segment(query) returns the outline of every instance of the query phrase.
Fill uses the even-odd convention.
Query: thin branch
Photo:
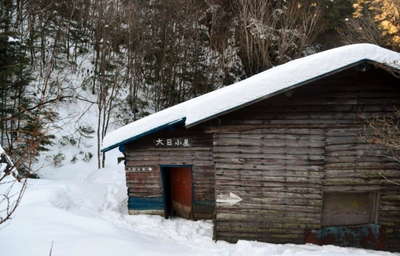
[[[381,172],[379,172],[379,175],[384,178],[387,182],[400,186],[400,183],[394,181],[389,179]]]
[[[18,116],[24,113],[30,112],[37,109],[49,104],[51,104],[62,101],[68,98],[72,98],[72,96],[57,96],[56,98],[48,99],[50,100],[43,101],[39,103],[34,106],[27,108],[20,108],[17,114],[11,115],[11,116],[0,119],[1,123],[2,122],[15,119]]]

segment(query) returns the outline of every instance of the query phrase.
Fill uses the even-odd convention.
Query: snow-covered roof
[[[280,93],[297,86],[303,85],[318,78],[331,74],[350,67],[364,61],[370,61],[390,66],[396,69],[400,69],[400,53],[395,52],[372,44],[354,44],[325,51],[288,62],[265,71],[229,86],[208,93],[150,115],[122,127],[107,134],[103,140],[102,151],[107,151],[119,146],[178,123],[183,123],[186,127],[190,127],[243,106],[245,106]]]

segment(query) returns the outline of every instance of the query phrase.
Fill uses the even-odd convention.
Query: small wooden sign
[[[149,172],[153,171],[153,167],[148,166],[146,167],[126,167],[126,171],[129,172],[141,173],[144,172]]]
[[[189,138],[158,138],[154,140],[154,145],[157,147],[189,147],[191,146],[191,142]]]

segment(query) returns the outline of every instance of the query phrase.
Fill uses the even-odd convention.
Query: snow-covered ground
[[[61,117],[58,124],[59,130],[53,131],[57,136],[56,143],[48,153],[42,155],[37,165],[41,179],[30,180],[24,197],[12,220],[0,226],[0,256],[43,256],[47,255],[58,256],[89,256],[176,255],[228,255],[311,256],[315,255],[334,256],[350,255],[354,256],[399,255],[391,253],[331,246],[299,245],[280,245],[247,241],[240,241],[235,244],[220,241],[215,243],[212,239],[212,223],[208,221],[191,221],[180,219],[167,220],[156,216],[128,216],[127,211],[127,200],[125,178],[123,165],[116,165],[116,159],[119,154],[118,149],[107,153],[107,168],[97,171],[95,156],[90,160],[86,157],[88,153],[95,155],[96,147],[96,138],[80,138],[75,131],[81,126],[93,126],[96,122],[96,109],[88,103],[82,102],[62,103],[58,111]],[[75,73],[69,80],[74,81],[79,89],[80,79]]]
[[[123,165],[110,165],[105,169],[99,170],[95,169],[95,160],[88,163],[83,162],[66,165],[60,168],[46,168],[40,173],[44,178],[37,180],[30,180],[25,196],[13,219],[0,227],[0,256],[40,256],[49,255],[50,249],[53,256],[83,256],[94,255],[98,256],[167,255],[292,255],[303,256],[322,255],[326,256],[341,255],[363,256],[376,255],[396,255],[391,253],[331,246],[299,245],[279,245],[247,241],[239,241],[236,245],[221,241],[215,243],[212,239],[212,223],[208,221],[191,221],[180,219],[167,220],[156,216],[127,216],[126,203],[127,199]],[[114,155],[108,158],[115,162]]]

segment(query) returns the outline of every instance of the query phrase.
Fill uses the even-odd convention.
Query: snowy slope
[[[98,170],[89,166],[82,166],[71,165],[60,169],[55,169],[51,177],[39,180],[31,180],[21,205],[13,219],[5,225],[0,226],[0,256],[39,256],[48,255],[51,249],[53,256],[83,256],[94,255],[98,256],[167,255],[233,255],[306,256],[320,255],[329,256],[339,256],[348,255],[357,256],[400,255],[391,253],[331,246],[299,245],[279,245],[247,241],[239,241],[236,245],[221,241],[215,243],[212,239],[212,222],[198,221],[191,221],[180,219],[168,220],[155,216],[129,216],[126,212],[126,191],[123,166],[110,166],[106,169]]]
[[[102,147],[104,151],[117,146],[128,139],[168,124],[185,118],[185,125],[189,126],[234,108],[253,101],[270,96],[287,88],[340,69],[363,60],[368,60],[394,67],[400,69],[400,53],[395,52],[370,44],[355,44],[341,47],[301,58],[273,68],[234,84],[214,91],[158,112],[127,125],[109,133],[104,139]]]

